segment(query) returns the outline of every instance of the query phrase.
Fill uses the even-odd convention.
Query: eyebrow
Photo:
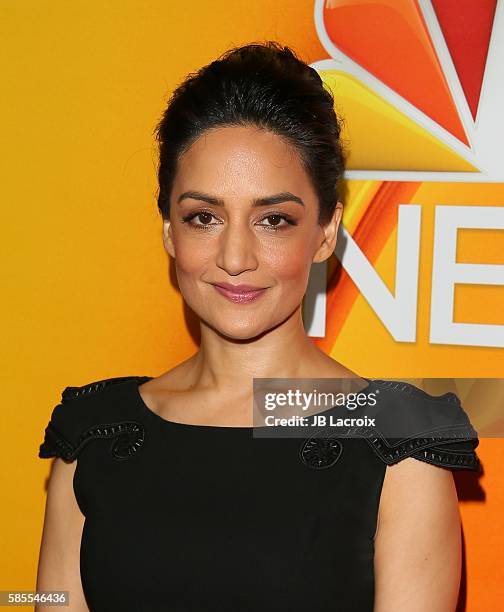
[[[289,192],[283,192],[272,195],[253,199],[253,206],[263,206],[280,204],[286,202],[296,202],[303,206],[304,206],[303,200],[299,197]],[[189,198],[206,202],[206,203],[217,206],[224,206],[224,200],[209,195],[198,191],[188,190],[190,191],[183,192],[177,199],[177,203],[179,203],[184,199]]]

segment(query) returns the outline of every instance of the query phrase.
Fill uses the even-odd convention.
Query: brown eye
[[[281,222],[282,219],[283,218],[278,215],[274,215],[267,217],[267,219],[272,220],[274,221],[270,221],[271,225],[276,226]]]
[[[204,212],[202,212],[197,214],[194,218],[196,218],[201,221],[205,225],[210,223],[212,216],[210,213]]]
[[[206,211],[196,211],[183,217],[182,221],[192,227],[200,229],[204,229],[214,224],[210,223],[212,218],[215,218],[210,212]],[[194,221],[196,219],[202,222],[195,223]]]
[[[275,214],[264,217],[263,222],[268,220],[267,224],[260,223],[259,225],[263,225],[265,227],[273,230],[277,230],[282,229],[290,225],[296,225],[297,223],[292,219],[288,216],[283,214]],[[285,223],[281,224],[283,220]]]

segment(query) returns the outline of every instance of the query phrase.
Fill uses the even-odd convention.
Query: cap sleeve
[[[39,458],[45,458],[60,457],[67,461],[72,461],[75,457],[75,445],[69,441],[73,438],[72,433],[74,426],[70,408],[64,399],[64,395],[67,388],[62,393],[61,403],[55,406],[53,410],[48,424],[45,429],[44,439],[39,448]]]
[[[92,439],[101,438],[114,438],[111,450],[113,456],[118,459],[126,458],[138,450],[143,441],[143,425],[135,420],[125,420],[110,401],[110,396],[106,397],[105,391],[118,384],[139,377],[127,376],[94,381],[82,386],[66,386],[62,392],[60,401],[53,409],[48,424],[45,429],[43,442],[40,444],[38,456],[44,458],[60,457],[67,462],[73,462],[78,456],[83,447]]]
[[[382,382],[378,390],[383,407],[377,415],[377,425],[367,433],[366,440],[381,460],[388,465],[392,465],[408,457],[412,457],[425,462],[450,469],[480,471],[480,461],[475,451],[479,443],[478,435],[462,405],[460,399],[455,393],[449,392],[439,396],[433,396],[412,384],[393,381]]]

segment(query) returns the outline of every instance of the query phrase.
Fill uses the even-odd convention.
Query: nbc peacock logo
[[[504,182],[503,148],[504,144],[504,79],[501,72],[504,61],[504,9],[500,0],[327,0],[315,0],[315,26],[328,58],[311,63],[334,93],[336,108],[345,120],[344,137],[350,144],[347,178],[392,181]]]

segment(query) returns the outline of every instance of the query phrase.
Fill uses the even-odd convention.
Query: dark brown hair
[[[230,49],[214,61],[191,74],[175,89],[163,114],[155,129],[159,150],[158,180],[159,184],[158,207],[164,219],[169,218],[170,196],[179,158],[204,131],[217,127],[253,125],[267,130],[285,139],[298,153],[311,180],[319,201],[319,223],[325,225],[332,217],[338,197],[338,184],[344,169],[344,153],[340,139],[341,123],[335,112],[333,95],[324,85],[317,71],[301,60],[292,49],[275,41],[255,43]]]

